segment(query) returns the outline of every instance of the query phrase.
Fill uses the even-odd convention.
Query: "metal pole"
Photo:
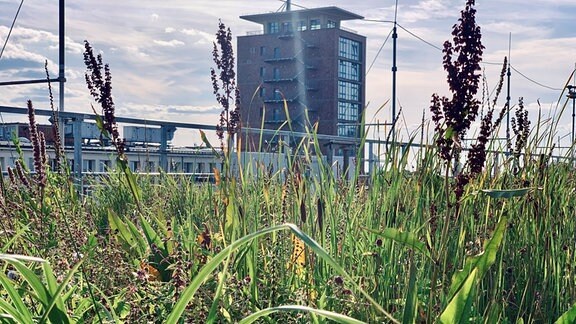
[[[506,120],[507,124],[506,129],[506,141],[507,151],[506,149],[507,154],[505,155],[509,156],[511,152],[510,151],[511,146],[510,141],[510,116],[511,84],[511,32],[509,35],[509,53],[508,57],[507,78],[507,88],[506,107],[507,111],[506,116]]]
[[[398,38],[397,29],[397,25],[395,20],[394,24],[392,36],[393,40],[393,55],[392,78],[392,130],[391,128],[392,136],[392,142],[394,143],[396,138],[395,134],[396,114],[396,82],[397,66],[396,62],[397,54],[397,36]]]
[[[66,80],[65,77],[65,0],[59,0],[59,79],[60,86],[59,93],[59,111],[64,111],[64,84]]]
[[[397,40],[398,36],[397,32],[398,0],[395,1],[394,24],[392,36],[393,40],[393,51],[392,82],[392,125],[391,129],[392,135],[392,142],[395,143],[396,139],[395,129],[396,119],[396,83],[397,61],[396,63],[397,57]]]
[[[82,141],[83,143],[81,127],[82,129],[83,118],[74,118],[72,124],[72,128],[74,140],[74,161],[73,165],[77,183],[79,184],[79,188],[82,188],[82,175],[83,171],[82,150]]]

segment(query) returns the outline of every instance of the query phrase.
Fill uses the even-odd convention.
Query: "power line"
[[[415,38],[428,45],[440,51],[444,50],[438,46],[435,45],[430,42],[427,41],[421,37],[410,31],[406,28],[399,24],[397,24],[401,29],[405,31],[409,34]]]
[[[392,29],[391,29],[383,43],[379,49],[377,53],[369,67],[366,73],[367,76],[368,74],[375,63],[377,59],[383,48],[387,42],[393,31]]]
[[[555,91],[562,91],[563,89],[551,87],[543,84],[530,78],[522,73],[512,66],[511,67],[512,69],[526,79],[531,82],[544,88],[546,88]]]
[[[24,2],[24,0],[21,0],[21,2],[16,13],[9,31],[3,46],[1,51],[0,52],[0,59],[2,58],[4,51],[6,47],[11,34],[18,16]]]

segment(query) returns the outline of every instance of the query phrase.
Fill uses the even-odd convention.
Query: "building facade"
[[[242,127],[290,130],[297,132],[303,132],[317,124],[317,133],[350,138],[360,138],[363,130],[359,127],[365,103],[365,54],[366,38],[353,31],[340,27],[343,20],[363,19],[363,17],[336,7],[319,8],[242,16],[241,18],[261,25],[262,30],[238,37],[238,86],[242,95]],[[259,141],[260,136],[244,136],[244,146],[250,150],[266,149]],[[335,152],[355,150],[348,144],[339,144],[337,139],[333,141],[322,141],[322,147],[331,146]],[[268,138],[265,144],[274,145],[275,139]]]

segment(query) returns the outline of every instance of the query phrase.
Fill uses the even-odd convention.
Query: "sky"
[[[88,40],[110,65],[114,97],[118,116],[143,118],[215,125],[220,110],[214,97],[210,79],[210,67],[214,66],[211,53],[219,18],[230,28],[234,36],[261,29],[259,25],[240,19],[241,15],[279,11],[283,3],[277,0],[222,0],[218,1],[196,0],[148,0],[98,1],[76,0],[66,3],[66,111],[89,112],[92,101],[84,81],[85,68],[82,59],[83,41]],[[496,1],[477,1],[477,21],[481,28],[485,50],[483,58],[487,89],[493,89],[497,82],[503,59],[510,49],[512,67],[511,96],[513,105],[521,96],[535,125],[540,106],[544,116],[557,113],[567,100],[562,91],[576,64],[576,0],[501,0]],[[397,88],[398,107],[402,109],[400,137],[407,139],[418,127],[424,114],[429,119],[429,104],[432,93],[447,94],[446,75],[442,68],[442,53],[438,48],[448,39],[466,0],[398,0],[397,23],[408,31],[398,29]],[[44,61],[48,60],[51,76],[58,77],[58,1],[25,0],[0,62],[0,81],[6,81],[44,78]],[[390,22],[345,21],[342,25],[367,37],[367,66],[371,66],[367,76],[367,121],[384,123],[391,120],[392,40],[385,41],[392,28]],[[367,19],[389,21],[394,19],[395,0],[329,1],[299,0],[292,2],[293,9],[336,6],[361,15]],[[24,107],[27,99],[32,99],[36,108],[49,108],[46,85],[0,86],[0,105]],[[21,0],[0,0],[0,45],[4,43]],[[569,110],[560,119],[555,138],[561,137],[561,145],[567,145],[571,134],[572,118]],[[174,143],[178,145],[201,144],[197,131],[177,130]],[[23,116],[1,114],[3,121],[24,121]],[[384,137],[383,129],[372,128],[368,137]],[[499,108],[504,105],[505,93],[498,102]]]

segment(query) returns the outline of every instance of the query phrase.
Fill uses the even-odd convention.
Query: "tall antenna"
[[[394,25],[392,33],[393,45],[393,55],[392,78],[392,122],[391,131],[393,138],[394,143],[396,138],[395,135],[396,113],[396,82],[397,66],[396,62],[397,54],[397,40],[398,36],[397,31],[397,18],[398,4],[398,0],[396,0],[395,8],[394,21]]]
[[[58,78],[59,84],[59,111],[64,111],[64,85],[66,81],[65,76],[65,0],[59,0],[59,74]],[[60,127],[61,132],[64,132],[64,128]]]
[[[286,11],[291,11],[291,0],[287,0],[286,3]]]
[[[506,135],[507,155],[511,154],[510,131],[510,113],[511,105],[510,107],[511,93],[511,32],[509,35],[509,49],[508,56],[507,79],[507,89],[506,106],[507,112],[506,117],[507,115],[506,122],[507,120]]]

